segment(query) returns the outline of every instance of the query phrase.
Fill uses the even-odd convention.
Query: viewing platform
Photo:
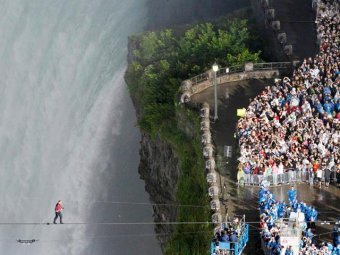
[[[216,80],[217,86],[227,83],[253,79],[266,79],[275,78],[279,77],[281,73],[290,73],[293,69],[300,61],[294,61],[292,62],[282,62],[260,63],[253,63],[249,62],[242,65],[220,68],[216,73]],[[210,70],[206,72],[189,79],[182,82],[181,89],[182,94],[180,99],[181,103],[185,103],[190,101],[190,97],[205,90],[208,88],[213,86],[214,70]]]
[[[261,80],[265,80],[277,78],[283,73],[290,73],[298,62],[284,62],[262,63],[254,63],[248,62],[243,65],[222,68],[216,71],[211,70],[189,79],[182,82],[181,90],[182,94],[181,99],[181,103],[191,103],[191,97],[202,93],[211,89],[215,81],[219,89],[224,87],[230,85],[230,91],[228,87],[224,93],[219,92],[218,94],[225,94],[225,98],[229,98],[229,94],[233,91],[232,87],[243,82],[256,81],[257,84]],[[227,208],[225,203],[223,202],[226,198],[225,187],[226,189],[226,181],[223,175],[223,167],[218,166],[220,160],[215,158],[216,153],[216,149],[221,150],[221,148],[214,148],[219,146],[215,141],[213,142],[211,130],[211,113],[212,97],[208,99],[203,99],[200,104],[201,130],[202,134],[201,139],[203,149],[202,153],[206,161],[206,165],[205,169],[208,186],[208,194],[211,199],[210,204],[212,212],[212,222],[220,225],[227,214]],[[232,153],[232,146],[224,146],[225,156],[231,157]],[[225,114],[220,116],[224,119]],[[225,132],[225,126],[222,131]],[[262,86],[257,87],[262,88]]]
[[[249,225],[245,223],[245,216],[239,217],[235,217],[232,219],[226,215],[226,222],[224,222],[219,226],[215,230],[215,234],[216,238],[211,242],[210,249],[210,254],[213,255],[221,254],[222,255],[241,255],[243,251],[246,246],[249,239]],[[227,236],[228,241],[220,241],[217,239],[225,238]],[[235,240],[230,240],[232,234]]]
[[[274,83],[274,79],[282,77],[281,75],[291,72],[294,67],[294,63],[289,62],[276,70],[279,76],[268,76],[265,78],[253,78],[249,76],[243,76],[246,79],[220,83],[220,77],[234,74],[241,78],[244,72],[246,72],[244,66],[230,68],[227,74],[227,68],[223,68],[216,73],[217,83],[217,87],[218,121],[213,121],[214,105],[214,89],[213,82],[214,74],[212,70],[184,82],[190,81],[191,87],[206,83],[207,87],[198,87],[202,90],[194,90],[186,104],[199,110],[201,119],[202,141],[202,153],[206,160],[206,167],[205,171],[209,188],[208,192],[211,199],[210,206],[212,210],[212,221],[216,224],[222,224],[227,213],[232,214],[240,213],[245,214],[248,221],[258,221],[257,214],[253,212],[257,209],[256,198],[253,191],[258,189],[259,177],[254,176],[253,181],[254,185],[239,188],[234,180],[236,180],[237,171],[236,152],[233,151],[237,146],[234,134],[236,125],[238,118],[236,114],[237,110],[248,105],[250,99],[261,93],[265,87],[270,86]],[[331,205],[339,196],[339,191],[335,187],[331,186],[327,190],[317,189],[313,186],[304,184],[304,181],[308,180],[308,176],[303,174],[288,172],[282,178],[282,182],[287,182],[293,178],[293,181],[302,182],[301,186],[297,187],[303,200],[311,204],[317,204],[317,206],[327,212],[327,218],[337,216],[340,208]],[[254,250],[258,251],[261,241],[256,239],[254,236],[249,236],[250,242],[244,250],[242,254],[251,254]],[[278,186],[274,184],[274,180],[269,177],[268,182],[273,183],[272,189],[275,195],[280,199],[282,194],[285,194],[289,186],[285,185]],[[262,68],[272,68],[276,65],[266,65]],[[324,225],[322,230],[325,232],[330,231]]]

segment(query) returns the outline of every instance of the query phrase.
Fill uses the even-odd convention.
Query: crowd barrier
[[[298,182],[307,182],[311,184],[312,184],[316,181],[316,177],[315,173],[307,171],[303,171],[294,169],[286,169],[283,174],[272,175],[266,176],[267,175],[253,174],[244,174],[244,176],[239,180],[239,184],[252,185],[259,185],[262,183],[260,182],[265,182],[269,185],[283,185]],[[337,182],[337,179],[336,172],[332,171],[331,174],[330,178],[330,182]],[[324,174],[321,179],[322,182],[325,182],[325,179]]]

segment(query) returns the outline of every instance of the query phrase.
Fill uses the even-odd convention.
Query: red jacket
[[[55,212],[61,212],[63,208],[61,203],[57,203],[55,207]]]

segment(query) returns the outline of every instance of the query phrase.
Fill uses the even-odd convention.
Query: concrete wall
[[[251,0],[253,14],[256,19],[257,26],[261,37],[266,39],[270,46],[269,51],[274,61],[290,61],[315,55],[317,51],[316,40],[315,17],[312,7],[312,0]]]

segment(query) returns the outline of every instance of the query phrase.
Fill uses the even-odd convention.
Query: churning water
[[[52,222],[55,202],[61,198],[64,202],[64,222],[151,222],[151,206],[108,204],[99,201],[147,201],[143,183],[139,180],[137,170],[139,158],[138,149],[139,134],[135,126],[134,111],[123,80],[123,74],[126,68],[127,36],[142,29],[145,19],[145,0],[53,0],[0,0],[0,205],[0,222]],[[0,254],[100,254],[160,254],[160,250],[153,235],[153,226],[123,226],[78,225],[20,226],[0,226]],[[15,241],[19,239],[40,239],[34,245],[21,245]]]

